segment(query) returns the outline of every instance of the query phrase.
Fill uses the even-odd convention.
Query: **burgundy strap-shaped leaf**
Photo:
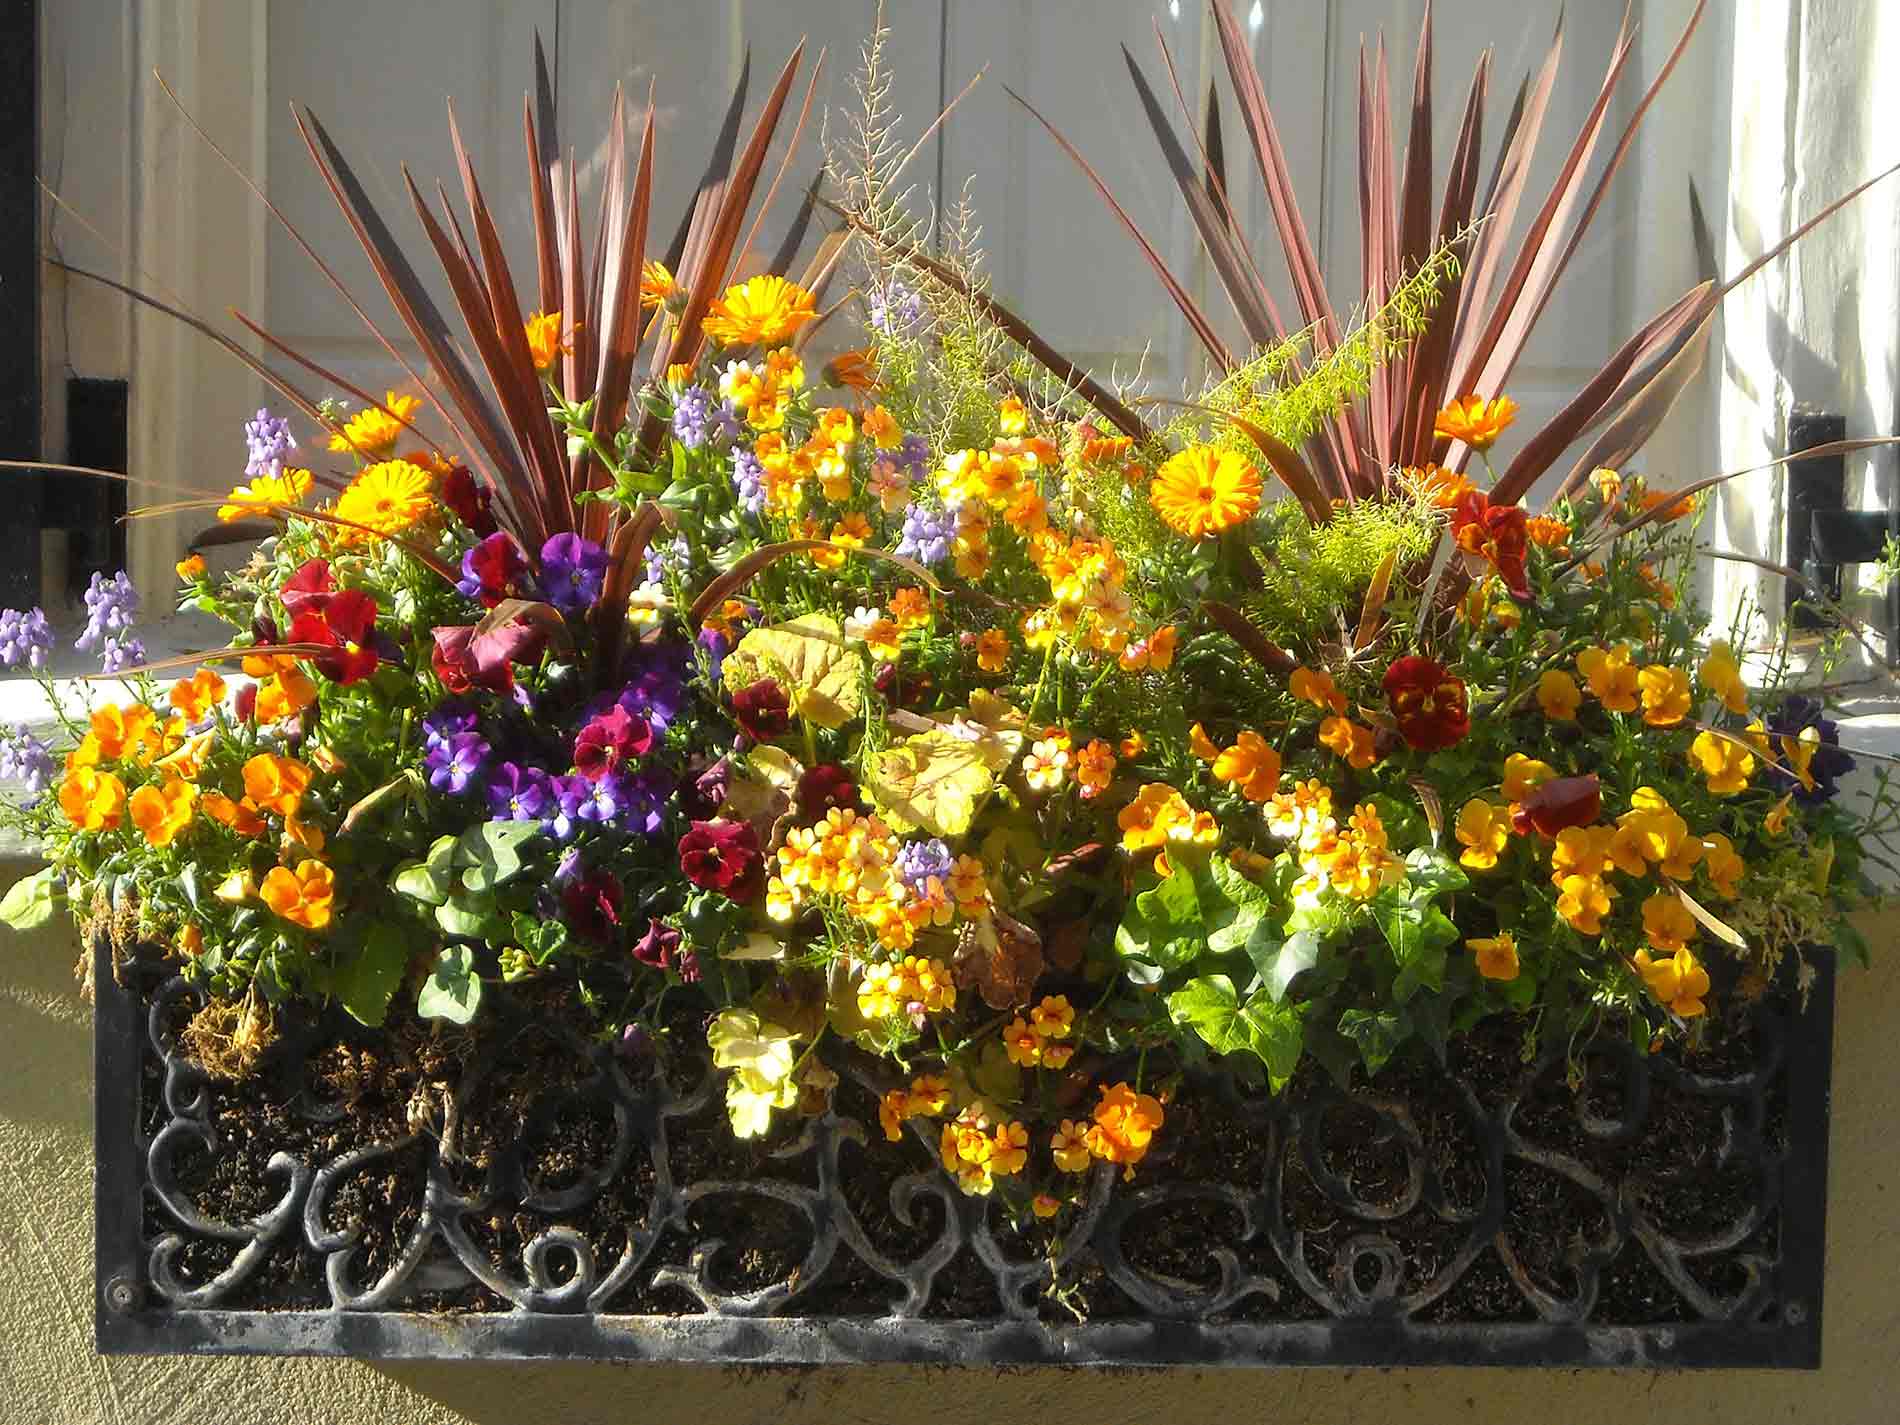
[[[608,450],[627,420],[635,359],[642,338],[640,284],[648,232],[654,159],[654,109],[650,95],[637,164],[632,199],[624,214],[616,203],[605,249],[608,275],[602,297],[597,335],[599,343],[599,371],[592,430],[595,441]],[[596,504],[587,508],[584,524],[597,540],[609,505]],[[604,483],[607,472],[601,471],[598,478]]]

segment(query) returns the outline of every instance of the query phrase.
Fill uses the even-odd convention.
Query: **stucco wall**
[[[92,1353],[88,1015],[69,978],[76,946],[69,935],[0,939],[0,1419],[0,1425],[159,1425],[163,1422],[294,1425],[671,1421],[929,1425],[939,1421],[1278,1421],[1521,1421],[1826,1422],[1830,1425],[1886,1425],[1900,1415],[1900,1127],[1891,1027],[1900,1020],[1900,914],[1864,925],[1879,959],[1871,973],[1844,973],[1839,983],[1823,1370],[1813,1374],[1664,1374],[1450,1370],[1227,1372],[965,1371],[925,1368],[735,1370],[584,1364],[373,1364],[307,1360],[100,1359]],[[0,886],[19,875],[17,863],[0,870]]]

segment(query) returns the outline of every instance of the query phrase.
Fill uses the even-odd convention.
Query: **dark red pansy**
[[[293,618],[307,611],[320,611],[336,591],[329,565],[322,559],[310,559],[300,566],[280,590],[279,598]]]
[[[861,805],[857,785],[845,769],[834,764],[819,764],[802,773],[795,790],[794,801],[801,816],[814,820],[832,808],[856,809]]]
[[[1602,804],[1599,780],[1594,774],[1553,779],[1541,784],[1522,802],[1513,807],[1513,829],[1520,835],[1538,834],[1551,839],[1564,829],[1591,825],[1600,816]]]
[[[694,822],[678,844],[681,870],[693,884],[703,889],[719,891],[735,901],[748,899],[760,879],[763,862],[757,835],[749,824],[740,821],[715,820]]]
[[[512,667],[505,657],[485,661],[478,657],[474,626],[437,626],[432,631],[434,645],[431,652],[432,669],[450,694],[462,695],[477,689],[504,694],[513,690],[514,678]]]
[[[648,930],[632,947],[632,954],[636,960],[651,967],[664,970],[674,968],[675,960],[682,939],[681,932],[656,919],[650,919]]]
[[[583,726],[576,738],[573,755],[575,770],[591,781],[600,781],[624,765],[645,756],[653,745],[654,737],[650,722],[616,703]]]
[[[325,676],[340,684],[350,684],[373,675],[379,662],[375,632],[377,605],[372,596],[358,590],[346,590],[324,596],[320,605],[309,604],[293,619],[288,634],[288,642],[318,644],[334,651],[313,656],[313,662]]]
[[[1480,561],[1495,570],[1514,600],[1528,601],[1531,596],[1526,573],[1528,546],[1528,517],[1521,505],[1495,505],[1480,491],[1465,491],[1453,505],[1452,529],[1457,547],[1474,561]]]
[[[734,715],[742,730],[756,741],[765,741],[782,734],[789,728],[790,706],[788,694],[775,680],[768,677],[759,679],[733,694]]]
[[[496,532],[497,526],[492,510],[493,492],[472,474],[465,465],[456,464],[444,478],[441,487],[444,501],[462,524],[482,539]]]
[[[1433,751],[1452,747],[1470,732],[1466,686],[1441,663],[1424,655],[1409,655],[1396,660],[1388,669],[1383,684],[1399,733],[1413,749]]]
[[[601,945],[611,945],[618,937],[624,893],[621,883],[605,870],[595,869],[580,876],[563,889],[561,896],[563,918],[570,931],[580,938]]]

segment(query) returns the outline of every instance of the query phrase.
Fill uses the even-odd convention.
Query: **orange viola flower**
[[[226,690],[226,685],[222,677],[209,667],[200,667],[190,678],[177,681],[170,690],[169,699],[172,706],[190,722],[197,722],[220,704]]]
[[[281,918],[310,930],[322,930],[330,924],[334,907],[334,875],[329,866],[319,861],[311,860],[303,863],[294,870],[280,865],[270,871],[260,887],[259,894],[269,908]]]
[[[1330,716],[1322,722],[1318,736],[1320,743],[1348,762],[1351,767],[1361,770],[1371,766],[1376,760],[1373,731],[1342,716]]]
[[[260,837],[268,827],[257,809],[248,799],[240,802],[216,792],[203,793],[201,804],[205,813],[241,836],[249,838]]]
[[[844,387],[863,392],[874,390],[877,384],[877,371],[872,351],[867,348],[841,351],[824,365],[822,373],[826,382],[835,387]]]
[[[141,787],[130,796],[129,807],[131,819],[152,846],[162,848],[170,845],[190,823],[197,794],[195,788],[181,778],[174,776],[168,778],[162,786],[150,785]]]
[[[1280,754],[1256,732],[1242,731],[1235,743],[1224,750],[1215,759],[1212,770],[1216,779],[1234,785],[1248,801],[1259,803],[1267,801],[1277,787],[1281,772]]]
[[[296,812],[313,776],[312,768],[295,759],[267,753],[254,756],[244,764],[242,771],[247,798],[257,809],[289,816]]]
[[[68,820],[79,830],[91,832],[115,829],[120,825],[127,801],[125,785],[114,775],[89,766],[78,766],[69,771],[59,787],[59,803]]]
[[[1294,697],[1337,715],[1344,715],[1347,707],[1346,699],[1338,689],[1331,674],[1323,670],[1311,670],[1300,666],[1290,675],[1289,688]]]

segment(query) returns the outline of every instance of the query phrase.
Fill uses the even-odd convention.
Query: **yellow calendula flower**
[[[1252,517],[1259,507],[1263,491],[1262,479],[1254,466],[1239,453],[1207,445],[1193,445],[1169,458],[1159,469],[1150,488],[1150,503],[1163,521],[1178,532],[1197,539],[1229,529]]]
[[[1638,669],[1630,662],[1630,651],[1626,644],[1611,648],[1588,648],[1577,654],[1576,666],[1584,678],[1590,692],[1609,711],[1626,713],[1635,711],[1639,705],[1641,688]]]
[[[398,459],[380,462],[364,469],[339,496],[334,511],[338,518],[363,528],[346,528],[336,532],[344,544],[366,543],[370,531],[385,535],[400,534],[435,514],[437,507],[435,480],[427,471],[405,460]]]
[[[1519,958],[1514,938],[1509,932],[1501,932],[1497,937],[1467,939],[1464,944],[1472,953],[1476,967],[1483,977],[1503,981],[1516,980],[1520,970]]]
[[[774,345],[787,339],[816,316],[814,295],[781,276],[760,275],[728,288],[722,297],[713,302],[701,326],[708,336],[725,346]]]
[[[1550,669],[1541,674],[1536,691],[1537,700],[1546,717],[1554,721],[1574,721],[1582,700],[1582,692],[1574,678],[1568,673],[1559,669]]]
[[[207,564],[201,555],[192,554],[175,563],[175,573],[184,582],[196,582],[206,574]]]
[[[371,406],[357,412],[345,422],[341,431],[331,436],[328,448],[333,452],[344,453],[353,452],[369,457],[385,454],[394,447],[408,422],[421,405],[420,398],[388,390],[381,407]]]
[[[1709,992],[1710,982],[1706,972],[1687,948],[1680,948],[1660,959],[1653,958],[1646,950],[1638,950],[1633,958],[1633,963],[1649,991],[1656,999],[1681,1018],[1692,1018],[1705,1012],[1704,998]]]
[[[1694,701],[1689,677],[1685,672],[1662,665],[1648,665],[1637,674],[1645,724],[1667,728],[1678,725],[1690,714]]]
[[[141,787],[130,796],[129,811],[134,825],[143,833],[150,845],[161,848],[169,846],[190,823],[197,794],[196,788],[179,777],[167,777],[162,786],[149,785]]]
[[[674,276],[664,263],[656,259],[648,259],[642,266],[640,285],[640,300],[643,308],[659,307],[674,297],[677,291],[677,286]]]
[[[1707,780],[1709,792],[1724,796],[1736,794],[1746,789],[1755,767],[1756,758],[1746,745],[1731,737],[1704,731],[1695,736],[1690,748],[1691,759]]]
[[[1502,433],[1514,420],[1518,407],[1509,396],[1501,396],[1488,400],[1476,394],[1448,404],[1436,417],[1434,433],[1437,437],[1462,442],[1478,452],[1490,449]]]
[[[268,515],[274,509],[299,505],[312,489],[313,477],[309,469],[285,468],[279,476],[259,476],[247,483],[233,488],[227,498],[229,502],[218,507],[217,518],[223,523],[249,517]]]
[[[1490,870],[1495,868],[1507,846],[1511,832],[1509,809],[1478,798],[1471,798],[1460,810],[1454,828],[1456,839],[1464,848],[1459,858],[1462,865],[1476,870]]]

